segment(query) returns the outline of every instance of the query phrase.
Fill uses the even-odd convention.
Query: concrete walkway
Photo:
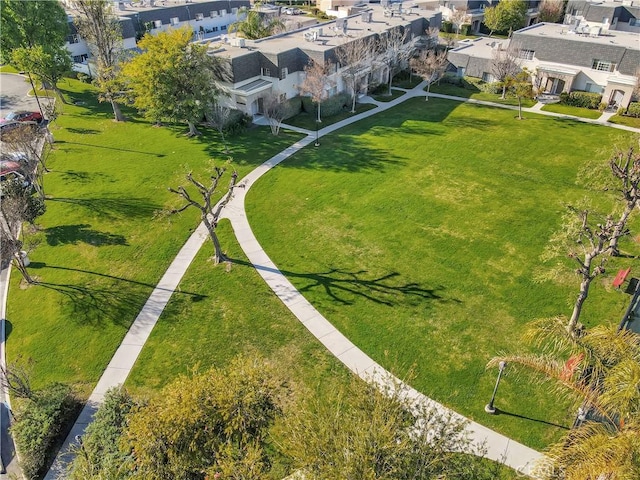
[[[316,132],[295,128],[308,135],[284,150],[248,174],[242,181],[246,188],[236,189],[233,200],[224,208],[223,217],[229,219],[241,247],[258,272],[273,291],[311,333],[351,370],[364,379],[381,384],[401,382],[375,362],[345,337],[306,300],[277,268],[256,240],[246,217],[244,202],[248,190],[258,179],[272,168],[315,140]],[[208,237],[205,227],[201,224],[184,245],[152,293],[107,367],[64,443],[45,479],[53,480],[63,474],[65,466],[73,457],[73,449],[77,442],[76,437],[82,435],[103,400],[106,391],[125,382],[143,347],[164,308],[199,250]],[[488,457],[501,462],[523,473],[528,473],[535,462],[543,458],[541,454],[475,422],[469,422],[467,430],[473,441],[486,444]],[[318,137],[324,136],[349,124],[379,113],[413,97],[424,97],[424,81],[406,94],[389,102],[378,102],[372,99],[366,99],[371,103],[375,103],[378,107],[333,124],[319,130]],[[464,418],[423,395],[407,385],[403,385],[403,391],[413,402],[430,404],[443,412],[448,412],[459,418]],[[435,97],[512,109],[516,107],[437,94],[429,94]],[[549,112],[534,112],[554,116],[567,117]]]

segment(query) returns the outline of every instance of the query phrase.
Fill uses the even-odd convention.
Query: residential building
[[[570,0],[565,9],[565,15],[564,24],[572,25],[575,30],[586,29],[600,28],[604,31],[611,30],[635,32],[640,34],[640,0]]]
[[[471,29],[473,33],[479,33],[484,19],[484,12],[486,8],[495,7],[499,2],[499,0],[419,0],[419,4],[423,5],[427,8],[434,8],[439,9],[442,13],[444,20],[452,21],[457,11],[466,11],[466,16],[464,23],[471,24]],[[538,12],[538,7],[541,0],[524,0],[527,4],[527,10],[525,20],[525,25],[531,25],[537,22]]]
[[[495,49],[507,48],[510,43],[514,44],[519,52],[522,67],[532,71],[534,86],[539,93],[559,94],[576,90],[600,93],[604,96],[602,101],[613,107],[628,107],[637,81],[636,73],[640,62],[640,42],[637,34],[623,31],[601,31],[577,32],[566,25],[539,23],[522,29],[514,33],[511,40],[497,40],[490,38],[479,38],[474,40],[460,42],[460,46],[450,51],[448,57],[450,61],[457,69],[460,76],[466,75],[490,80],[491,64]]]
[[[136,2],[113,1],[113,12],[118,16],[122,29],[124,50],[136,48],[136,40],[140,38],[146,33],[155,34],[173,28],[180,28],[188,25],[194,32],[194,37],[201,40],[218,38],[227,33],[228,26],[242,18],[242,9],[250,8],[250,0],[140,0]],[[62,0],[69,17],[70,31],[66,46],[74,60],[77,70],[89,72],[90,67],[87,62],[89,51],[85,42],[78,34],[72,20],[77,14],[74,5],[74,0]]]
[[[341,68],[336,59],[336,49],[348,42],[363,38],[379,36],[392,29],[402,27],[409,31],[409,41],[416,42],[423,40],[430,26],[439,28],[442,16],[439,12],[415,9],[411,12],[391,11],[380,5],[367,5],[361,8],[356,8],[346,17],[253,41],[235,38],[227,38],[225,43],[210,44],[210,53],[228,63],[228,79],[223,83],[228,95],[226,99],[228,105],[251,115],[262,113],[264,98],[275,94],[283,98],[291,98],[300,94],[299,87],[305,78],[304,68],[312,60],[333,65],[332,81],[327,93],[331,95],[346,90],[339,73]],[[388,73],[386,66],[373,63],[364,74],[367,82],[384,83]]]

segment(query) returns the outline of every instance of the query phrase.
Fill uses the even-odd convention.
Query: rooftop
[[[572,26],[550,23],[538,23],[514,32],[518,35],[539,36],[567,40],[572,40],[589,43],[614,45],[636,50],[640,50],[640,42],[638,33],[612,30],[601,30],[597,33],[598,27],[574,30]]]
[[[257,40],[245,40],[245,48],[224,44],[216,53],[224,51],[224,55],[233,58],[246,54],[247,50],[258,49],[263,53],[276,54],[299,47],[309,51],[315,51],[322,52],[330,50],[351,40],[368,36],[383,32],[394,26],[407,25],[419,18],[429,18],[436,13],[435,11],[423,10],[416,8],[406,9],[400,14],[395,12],[392,16],[380,4],[368,5],[365,11],[371,13],[371,21],[365,21],[361,12],[342,19],[331,20]],[[343,26],[346,21],[346,30]]]

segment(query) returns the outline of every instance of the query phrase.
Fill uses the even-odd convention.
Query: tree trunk
[[[317,106],[317,122],[320,123],[321,123],[321,103],[322,102],[318,101]]]
[[[522,101],[521,97],[518,97],[518,109],[519,113],[518,117],[520,121],[521,120],[523,119],[522,114]]]
[[[195,125],[192,121],[188,120],[187,122],[189,127],[189,136],[198,136],[202,134],[197,130],[197,129]]]
[[[19,271],[22,275],[25,281],[29,284],[35,284],[37,283],[30,275],[25,265],[24,264],[19,252],[14,254],[14,264]]]
[[[501,99],[503,99],[503,101],[506,97],[506,84],[503,84],[502,88],[502,92]]]
[[[582,279],[581,285],[580,292],[576,300],[573,311],[571,317],[567,326],[567,331],[573,335],[575,331],[581,312],[584,303],[588,296],[590,284],[593,279],[594,278],[590,276]]]
[[[118,122],[121,122],[125,120],[120,108],[119,104],[112,99],[110,101],[113,110],[114,116],[114,120]]]
[[[635,201],[632,202],[627,202],[625,209],[620,218],[617,224],[615,225],[613,235],[610,241],[609,245],[611,252],[612,256],[619,256],[618,241],[624,230],[625,229],[628,218],[635,207],[636,203]]]
[[[352,106],[351,113],[355,113],[356,109],[356,101],[357,91],[356,87],[357,79],[354,79],[353,86],[352,84],[353,90]]]
[[[214,264],[218,264],[225,259],[225,257],[221,250],[221,247],[217,236],[215,232],[215,226],[210,222],[208,217],[209,213],[207,212],[202,214],[202,219],[207,229],[214,246]]]
[[[66,99],[62,91],[54,84],[53,87],[54,91],[56,95],[61,101],[63,104],[67,104],[69,103]]]
[[[428,101],[429,99],[430,88],[431,82],[428,82],[427,87],[427,92],[425,96],[425,101]]]

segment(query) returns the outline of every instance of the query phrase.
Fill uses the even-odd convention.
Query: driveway
[[[29,97],[27,94],[31,88],[28,78],[22,75],[6,73],[0,73],[0,117],[5,117],[10,111],[19,110],[38,111],[38,106],[35,97]]]

